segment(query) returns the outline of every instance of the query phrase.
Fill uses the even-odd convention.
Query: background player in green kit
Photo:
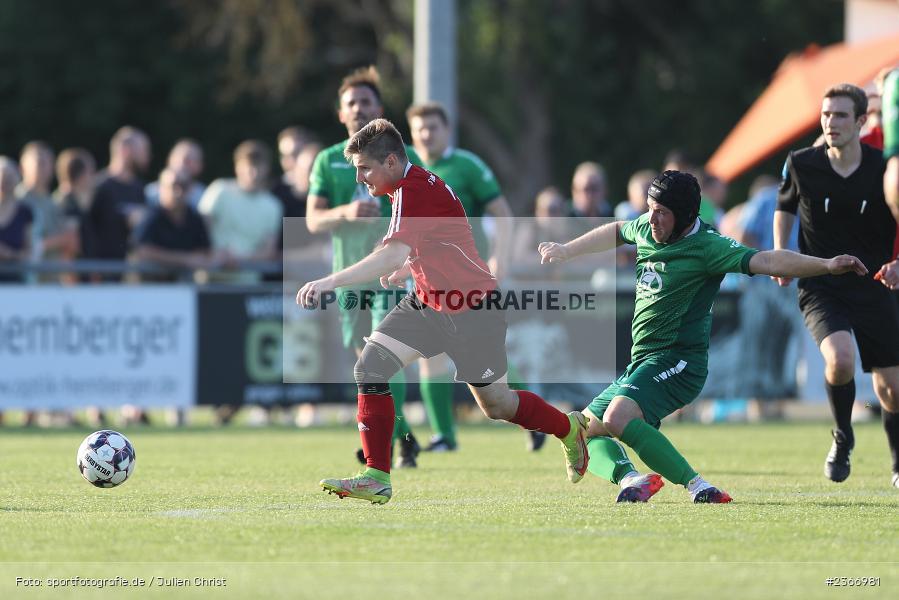
[[[884,178],[884,192],[886,201],[892,212],[895,219],[899,224],[899,69],[893,69],[885,78],[883,86],[882,103],[882,124],[884,136],[884,158],[887,162]],[[899,288],[899,284],[890,286],[895,289]]]
[[[333,248],[333,270],[336,272],[354,264],[371,253],[385,235],[390,212],[390,204],[386,197],[372,198],[364,185],[357,183],[355,169],[347,161],[343,153],[347,139],[321,151],[315,159],[310,177],[310,186],[307,204],[306,222],[310,233],[331,232]],[[346,127],[348,139],[370,122],[383,115],[378,74],[373,66],[354,71],[343,80],[338,92],[338,119]],[[359,307],[347,308],[339,301],[342,338],[345,347],[353,348],[358,356],[365,343],[364,339],[391,309],[378,302],[371,309]],[[397,467],[414,467],[419,447],[403,415],[403,406],[406,394],[404,373],[400,371],[390,381],[397,422],[394,428],[394,440],[400,440],[400,453],[396,460]],[[358,295],[358,290],[380,290],[379,281],[373,281],[354,288]],[[411,162],[420,164],[418,157],[411,149],[407,148]],[[337,290],[339,297],[345,290]]]
[[[423,165],[449,185],[458,197],[472,225],[472,232],[478,252],[498,281],[503,277],[503,266],[507,264],[511,222],[505,218],[512,216],[512,211],[492,171],[475,153],[450,146],[449,118],[445,108],[435,101],[411,106],[406,113],[414,148],[423,161]],[[453,391],[449,362],[445,354],[434,358],[420,361],[421,393],[428,417],[435,434],[425,451],[452,451],[457,445],[452,407]],[[482,218],[486,215],[496,217],[495,241],[491,246],[482,224]],[[528,434],[528,449],[538,450],[546,439],[545,434],[531,430]],[[516,371],[510,364],[508,377],[510,389],[525,390]]]
[[[787,250],[759,251],[742,246],[698,219],[700,188],[693,175],[669,170],[656,177],[648,192],[649,212],[632,221],[607,223],[566,244],[543,242],[538,248],[544,263],[562,261],[584,254],[608,250],[624,243],[636,245],[637,253],[635,314],[632,322],[633,342],[631,361],[624,373],[583,411],[588,418],[589,471],[622,487],[617,501],[646,501],[663,486],[663,478],[686,487],[696,503],[730,503],[730,495],[706,482],[658,429],[664,417],[695,400],[706,380],[712,304],[727,272],[802,277],[853,272],[861,276],[868,271],[854,256],[842,255],[829,259],[806,256]],[[634,450],[644,463],[657,473],[639,475],[619,440]]]

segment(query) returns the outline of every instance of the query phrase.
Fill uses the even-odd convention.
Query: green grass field
[[[880,424],[859,425],[851,479],[839,486],[823,479],[822,462],[830,443],[827,424],[714,425],[670,425],[664,429],[703,476],[727,489],[736,500],[731,505],[692,505],[684,489],[669,484],[647,505],[615,505],[616,488],[590,475],[577,485],[567,483],[561,452],[553,439],[539,454],[524,451],[524,434],[510,426],[471,426],[460,431],[461,450],[455,454],[421,455],[419,469],[394,472],[394,499],[384,507],[327,495],[316,486],[319,478],[351,474],[358,437],[352,429],[124,429],[138,452],[133,478],[117,489],[97,489],[84,482],[74,467],[74,453],[87,430],[30,431],[0,428],[0,592],[3,598],[178,597],[531,598],[705,597],[750,598],[896,597],[899,592],[899,490],[889,488],[889,456]],[[184,578],[191,587],[154,586],[50,589],[48,578]],[[826,577],[880,577],[879,587],[827,587]],[[227,587],[199,587],[195,578],[226,578]],[[41,579],[42,587],[25,587],[16,577]]]

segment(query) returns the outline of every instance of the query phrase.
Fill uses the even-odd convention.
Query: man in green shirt
[[[886,75],[883,85],[882,104],[882,123],[884,139],[884,157],[887,162],[884,180],[884,191],[886,200],[898,224],[899,222],[899,69],[895,69]]]
[[[368,256],[386,234],[387,224],[392,211],[387,197],[372,198],[364,184],[356,183],[356,171],[343,155],[347,139],[322,150],[316,157],[310,177],[310,186],[307,202],[306,223],[310,233],[331,232],[333,248],[333,271],[337,272]],[[378,73],[373,66],[356,70],[345,77],[338,91],[338,119],[347,128],[348,139],[371,121],[383,115]],[[338,290],[342,339],[345,347],[352,347],[358,356],[365,344],[364,340],[390,310],[376,301],[372,308],[363,308],[344,294],[350,290]],[[403,406],[406,394],[405,376],[401,371],[389,381],[397,415],[393,438],[400,441],[400,453],[396,460],[396,467],[415,467],[419,447],[403,415]],[[379,281],[359,285],[356,290],[380,290]],[[416,164],[420,162],[414,152],[410,152],[410,160]]]
[[[414,148],[423,160],[423,166],[441,178],[454,192],[461,202],[467,216],[471,222],[474,240],[479,253],[498,280],[502,277],[502,270],[508,259],[511,209],[491,169],[475,153],[450,146],[449,117],[444,106],[434,101],[411,106],[406,113]],[[434,358],[420,360],[421,394],[428,418],[435,433],[425,451],[453,451],[457,446],[452,406],[453,389],[449,362],[445,354]],[[537,431],[528,431],[528,449],[538,450],[545,441],[545,434]],[[495,237],[493,245],[488,239],[482,221],[485,214],[495,218]],[[516,370],[510,364],[509,373],[510,388],[518,390],[525,389]]]
[[[696,399],[706,381],[712,305],[726,272],[796,277],[851,273],[863,275],[868,271],[857,257],[842,255],[829,259],[806,256],[788,250],[756,251],[727,238],[699,219],[700,187],[694,176],[669,169],[654,179],[648,193],[649,212],[632,221],[607,223],[566,244],[545,242],[538,245],[543,263],[564,261],[580,255],[612,249],[624,243],[637,245],[636,300],[632,329],[633,336],[632,361],[623,374],[583,411],[588,418],[589,471],[621,486],[618,502],[645,502],[663,486],[663,478],[686,487],[695,503],[729,503],[732,497],[704,480],[659,430],[663,418]],[[619,441],[633,449],[653,473],[639,474]]]

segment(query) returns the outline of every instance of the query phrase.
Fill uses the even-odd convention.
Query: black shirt
[[[144,183],[138,180],[126,183],[112,177],[107,177],[96,189],[93,203],[90,209],[89,217],[96,239],[95,257],[106,259],[125,259],[128,250],[130,229],[127,215],[135,208],[145,206]]]
[[[206,226],[201,216],[191,206],[186,206],[183,221],[179,223],[173,220],[169,212],[159,206],[154,206],[150,211],[146,218],[141,224],[136,237],[138,244],[150,245],[168,250],[189,252],[210,249],[210,242]]]
[[[883,185],[885,162],[881,151],[862,143],[862,159],[858,168],[846,178],[835,172],[826,153],[827,147],[822,145],[793,151],[787,156],[778,197],[778,209],[800,215],[799,249],[804,254],[825,258],[830,258],[842,254],[850,254],[859,258],[870,272],[862,285],[871,284],[873,275],[884,264],[890,261],[896,230],[896,224],[884,198]],[[803,288],[822,286],[841,288],[858,284],[861,278],[845,275],[800,279],[799,286]]]

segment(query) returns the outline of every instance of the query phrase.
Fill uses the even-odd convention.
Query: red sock
[[[367,466],[389,473],[391,460],[391,445],[395,420],[395,410],[392,396],[388,394],[357,394],[358,406],[357,421]]]
[[[519,398],[519,404],[516,414],[511,422],[529,430],[534,430],[553,435],[559,438],[564,438],[570,431],[571,426],[567,415],[549,404],[539,396],[529,391],[516,391]]]

